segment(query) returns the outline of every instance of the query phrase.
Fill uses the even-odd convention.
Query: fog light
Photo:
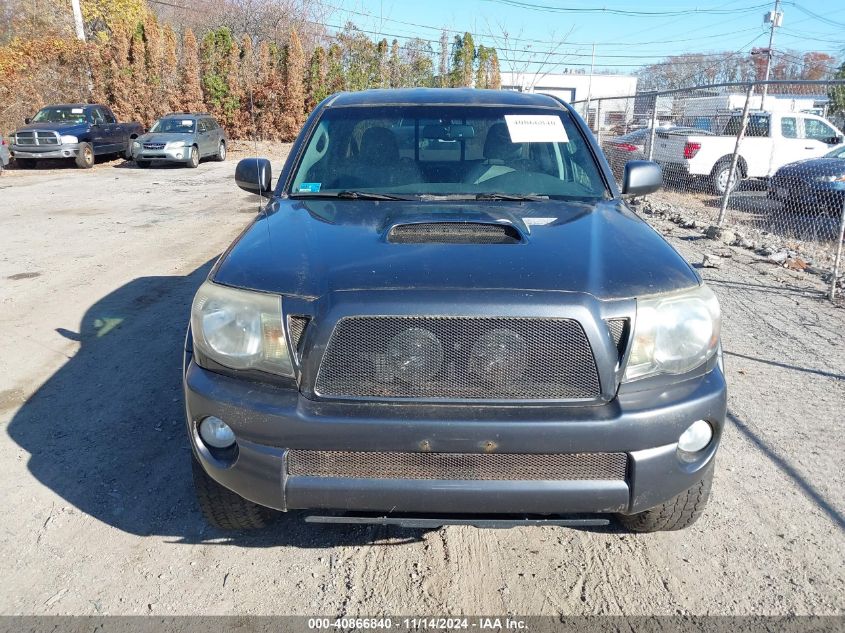
[[[179,153],[177,153],[176,156],[178,159],[181,159],[183,156],[181,152]]]
[[[709,423],[703,420],[698,420],[689,426],[680,437],[678,441],[678,447],[681,451],[692,453],[697,452],[705,448],[711,442],[713,435],[713,430]]]
[[[203,441],[210,447],[224,449],[234,444],[235,438],[234,434],[230,427],[217,417],[209,416],[203,419],[199,425],[199,433]]]

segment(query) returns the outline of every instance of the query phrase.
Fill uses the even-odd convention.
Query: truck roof
[[[542,107],[563,109],[561,102],[548,95],[533,93],[525,93],[507,90],[488,90],[468,88],[411,88],[407,89],[376,89],[353,92],[338,93],[330,97],[326,107],[396,105],[493,105],[527,107]]]

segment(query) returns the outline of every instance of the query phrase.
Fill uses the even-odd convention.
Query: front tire
[[[683,529],[690,526],[701,516],[708,501],[712,485],[714,466],[712,462],[703,477],[697,484],[661,505],[639,513],[630,515],[618,515],[619,522],[627,529],[634,532],[640,532],[671,531]]]
[[[140,160],[136,159],[135,162],[137,167],[142,169],[147,168],[150,166],[150,161],[146,160]]]
[[[87,169],[93,168],[95,161],[95,157],[92,145],[89,143],[82,143],[75,159],[75,163],[78,168]]]
[[[276,517],[277,513],[270,509],[256,504],[241,497],[218,483],[207,474],[196,458],[192,456],[192,472],[195,491],[200,508],[205,519],[213,526],[222,530],[255,530],[265,528],[271,524]]]
[[[190,168],[197,168],[199,164],[199,152],[197,146],[192,146],[190,156],[187,162],[186,161],[186,166]]]

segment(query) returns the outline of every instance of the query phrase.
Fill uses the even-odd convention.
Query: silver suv
[[[155,162],[179,162],[196,169],[201,159],[209,157],[219,161],[225,160],[228,141],[224,130],[213,117],[204,113],[171,113],[157,120],[148,133],[136,139],[132,147],[132,155],[138,167],[144,168]]]

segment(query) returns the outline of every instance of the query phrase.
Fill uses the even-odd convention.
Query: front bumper
[[[798,182],[779,179],[772,179],[769,183],[768,191],[770,196],[775,199],[809,211],[817,209],[840,211],[845,200],[845,183],[821,183],[802,181]]]
[[[16,158],[39,159],[54,159],[73,158],[77,156],[79,151],[79,144],[64,144],[60,146],[51,146],[51,148],[42,150],[32,146],[19,146],[12,143],[11,148],[12,156]]]
[[[143,160],[153,162],[157,161],[166,162],[185,162],[189,157],[190,146],[186,147],[156,150],[154,149],[133,149],[133,158],[136,160]]]
[[[436,405],[316,402],[304,398],[295,390],[225,376],[202,369],[186,355],[184,386],[188,431],[194,454],[208,474],[222,485],[253,502],[279,510],[306,509],[425,513],[531,514],[596,513],[635,513],[658,505],[698,483],[717,451],[726,413],[726,384],[718,366],[704,375],[670,386],[621,395],[606,405],[584,407]],[[288,475],[287,456],[289,449],[329,451],[475,453],[489,452],[529,454],[623,452],[629,457],[626,480],[459,480],[381,479]],[[235,459],[218,459],[204,446],[197,433],[197,422],[210,414],[221,418],[234,429],[238,449]],[[682,461],[677,454],[677,438],[694,420],[706,419],[714,429],[714,440],[692,463]]]

